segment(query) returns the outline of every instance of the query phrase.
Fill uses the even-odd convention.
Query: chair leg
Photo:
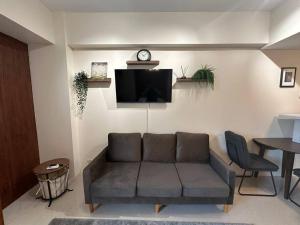
[[[270,171],[272,182],[274,190],[274,194],[267,195],[265,194],[257,194],[243,193],[242,194],[241,189],[244,179],[245,178],[247,177],[245,175],[247,171],[248,170],[244,170],[244,171],[240,184],[239,183],[238,193],[243,196],[258,196],[269,197],[273,197],[277,196],[277,191],[273,175],[272,171]]]
[[[296,201],[291,198],[291,196],[295,189],[299,183],[300,182],[300,178],[299,178],[291,190],[289,194],[289,198],[291,202],[293,202],[296,206],[300,207],[300,204],[296,202]]]
[[[252,171],[251,170],[251,175],[243,175],[245,174],[241,175],[236,175],[237,178],[240,178],[244,177],[249,178],[254,176],[254,172]]]

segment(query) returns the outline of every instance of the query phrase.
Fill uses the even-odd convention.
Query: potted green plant
[[[88,77],[86,72],[85,71],[81,71],[81,72],[75,74],[73,82],[73,88],[75,92],[76,96],[76,99],[77,103],[76,102],[77,109],[79,114],[82,114],[85,108],[86,104],[88,87]]]
[[[187,79],[186,74],[188,70],[188,67],[186,66],[187,67],[183,67],[181,64],[181,69],[182,77],[181,75],[180,79],[186,79],[186,77]]]
[[[192,79],[200,82],[205,84],[213,89],[214,87],[214,72],[212,71],[216,70],[214,68],[207,65],[202,66],[199,70],[196,71],[192,77]]]

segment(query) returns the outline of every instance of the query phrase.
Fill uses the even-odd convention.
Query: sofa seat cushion
[[[137,188],[137,195],[143,197],[180,197],[182,193],[182,187],[176,169],[175,164],[171,163],[144,162],[143,162],[141,164],[140,171],[138,179]]]
[[[91,188],[91,192],[94,197],[135,197],[136,193],[136,187],[137,179],[139,171],[140,163],[131,163],[113,162],[111,163],[106,163],[106,166],[101,176],[92,183]]]
[[[183,188],[183,196],[188,197],[228,197],[230,189],[228,185],[222,180],[209,164],[191,163],[175,163]]]

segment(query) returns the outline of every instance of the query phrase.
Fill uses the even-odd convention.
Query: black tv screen
[[[124,103],[156,103],[171,102],[172,92],[172,69],[149,70],[141,69],[116,69],[115,72],[115,78],[116,92],[117,102]]]

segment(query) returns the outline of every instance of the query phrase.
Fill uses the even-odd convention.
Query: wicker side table
[[[52,203],[52,201],[58,198],[68,191],[72,191],[72,190],[68,188],[69,168],[69,160],[65,158],[60,158],[52,160],[43,163],[34,168],[33,172],[36,175],[39,182],[39,189],[37,193],[41,192],[41,194],[38,198],[49,201],[49,203],[48,207],[50,207]],[[53,166],[54,165],[59,165],[58,168],[49,169],[49,166]]]

